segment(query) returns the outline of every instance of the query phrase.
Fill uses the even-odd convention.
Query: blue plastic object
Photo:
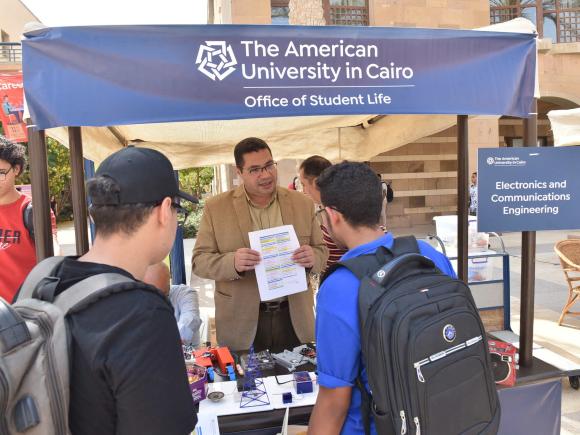
[[[209,367],[207,370],[208,377],[211,382],[213,382],[215,378],[215,373],[213,367]]]
[[[288,404],[292,403],[292,393],[288,392],[287,393],[283,393],[282,396],[283,404]]]
[[[235,381],[236,379],[236,375],[232,366],[230,365],[226,366],[226,367],[230,382],[231,381]]]
[[[297,394],[313,393],[313,386],[312,381],[308,372],[303,371],[299,372],[294,372],[294,379],[296,386],[296,390]]]

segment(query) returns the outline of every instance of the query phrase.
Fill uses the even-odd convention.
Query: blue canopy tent
[[[103,155],[130,143],[140,146],[153,145],[167,154],[178,167],[184,167],[188,155],[212,154],[212,148],[183,138],[175,143],[164,142],[162,133],[149,141],[137,132],[128,137],[119,132],[151,129],[151,124],[165,128],[171,123],[192,127],[217,120],[233,123],[237,120],[274,118],[280,128],[289,117],[343,117],[352,123],[353,119],[372,120],[379,116],[398,114],[458,114],[458,209],[459,277],[467,280],[468,115],[506,115],[525,118],[526,145],[536,146],[535,72],[536,68],[535,34],[455,30],[363,27],[242,26],[116,26],[45,28],[27,33],[23,45],[24,88],[31,120],[29,135],[33,193],[35,198],[34,219],[38,260],[53,255],[50,235],[45,130],[67,128],[73,175],[73,201],[78,254],[88,250],[86,201],[83,183],[83,143],[101,137]],[[535,233],[523,233],[521,365],[530,364],[532,357]],[[348,153],[339,156],[363,160],[366,155],[353,146]],[[181,155],[173,154],[173,148],[180,148]],[[292,147],[286,147],[286,155],[292,155]],[[115,142],[110,148],[105,147],[105,141]]]

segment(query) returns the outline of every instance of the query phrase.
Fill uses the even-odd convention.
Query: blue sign
[[[41,129],[60,126],[101,126],[161,122],[311,115],[360,114],[489,114],[528,117],[533,97],[536,48],[535,35],[460,30],[363,27],[334,27],[207,25],[203,26],[107,26],[51,28],[28,33],[23,43],[23,65],[25,93],[33,122]]]
[[[543,147],[532,147],[528,148],[496,148],[478,149],[478,230],[486,232],[493,231],[525,231],[571,229],[580,229],[580,147],[551,148]]]

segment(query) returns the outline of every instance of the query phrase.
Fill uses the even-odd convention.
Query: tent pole
[[[523,231],[522,236],[521,291],[520,324],[520,333],[519,364],[522,366],[532,366],[533,339],[534,307],[535,279],[536,231]],[[533,115],[523,120],[524,133],[523,144],[526,147],[537,147],[538,138],[537,129],[537,100],[534,100],[532,111]]]
[[[170,255],[170,262],[171,280],[174,285],[181,284],[186,284],[186,275],[184,251],[183,232],[183,228],[178,226],[174,243]],[[179,171],[174,171],[177,182],[179,183]]]
[[[31,184],[33,203],[33,220],[36,256],[37,262],[54,255],[52,237],[48,176],[47,150],[45,140],[45,131],[36,129],[30,125],[28,127],[28,148],[30,160]]]
[[[91,179],[95,176],[95,166],[93,160],[84,159],[84,166],[85,182]],[[95,235],[95,229],[93,221],[89,221],[89,226],[90,244],[94,243]],[[91,198],[87,197],[87,205],[91,206],[90,205],[90,199]]]
[[[468,115],[457,115],[457,141],[458,147],[457,151],[458,169],[457,181],[458,201],[457,229],[458,233],[458,259],[457,266],[459,279],[468,284],[468,194],[469,178],[468,169],[469,159],[468,136]]]
[[[79,256],[84,255],[89,249],[88,237],[87,210],[84,179],[84,174],[83,151],[81,127],[68,127],[70,155],[72,200],[74,220],[76,247],[76,251]]]

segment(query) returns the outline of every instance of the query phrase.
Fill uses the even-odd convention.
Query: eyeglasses
[[[252,167],[248,169],[242,168],[242,170],[246,170],[251,176],[257,176],[264,172],[273,173],[276,168],[278,162],[272,161],[263,166],[259,167]]]
[[[189,211],[177,203],[172,203],[171,205],[177,212],[177,218],[178,226],[183,227],[185,224],[189,215]]]
[[[177,220],[178,226],[183,227],[185,224],[189,215],[189,211],[176,202],[172,202],[171,207],[175,209],[177,213]],[[161,205],[163,201],[159,202],[155,203],[154,202],[153,207],[157,207]]]
[[[0,181],[5,181],[10,171],[14,169],[13,167],[8,168],[10,169],[4,170],[0,170]]]
[[[342,212],[335,207],[331,206],[321,206],[323,207],[319,209],[315,212],[315,216],[318,217],[320,217],[322,219],[328,219],[328,213],[325,208],[329,208],[337,212],[342,213]]]

